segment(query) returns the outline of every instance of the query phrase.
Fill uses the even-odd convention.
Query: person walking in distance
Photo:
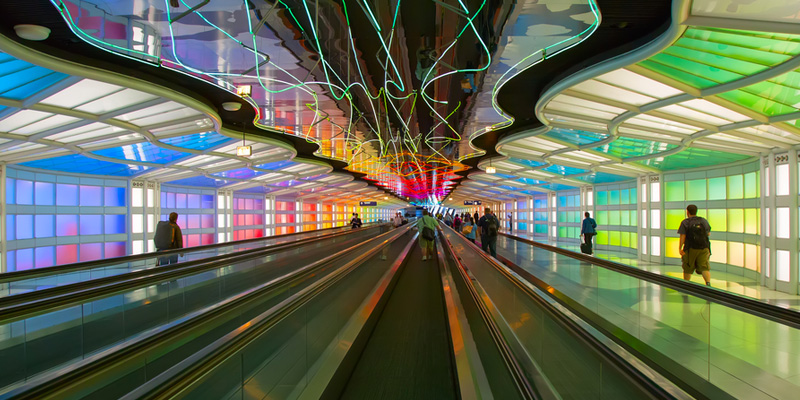
[[[596,234],[596,229],[597,225],[595,220],[590,217],[590,212],[584,212],[585,218],[583,221],[580,234],[584,236],[584,241],[587,245],[591,255],[592,245],[592,239]]]
[[[350,222],[352,229],[360,228],[362,226],[362,222],[357,213],[353,213],[353,216]]]
[[[470,241],[474,244],[475,243],[476,235],[477,228],[475,222],[472,218],[468,212],[464,216],[464,220],[462,230],[462,234]]]
[[[177,223],[178,215],[175,211],[169,214],[169,221],[159,221],[157,225],[154,240],[155,247],[158,252],[174,249],[178,249],[183,248],[183,241],[181,229]],[[175,254],[158,258],[158,265],[164,265],[173,264],[178,262],[178,254]]]
[[[418,219],[416,226],[419,233],[419,243],[422,250],[423,257],[422,260],[425,261],[433,258],[435,233],[438,223],[436,219],[431,216],[427,210],[423,210],[423,216]]]
[[[496,216],[492,213],[491,209],[487,207],[484,211],[484,216],[481,217],[477,224],[478,226],[478,232],[481,238],[481,245],[482,249],[493,257],[496,257],[496,245],[499,226],[500,228],[500,223]]]
[[[706,219],[701,217],[697,216],[697,206],[692,204],[686,207],[686,212],[687,218],[682,221],[678,230],[680,236],[679,245],[679,252],[681,256],[683,272],[683,276],[685,280],[690,280],[693,272],[696,272],[702,275],[706,285],[711,287],[710,280],[710,245],[709,236],[711,231],[711,227]]]
[[[508,213],[509,223],[509,233],[513,233],[513,215],[512,213]]]
[[[393,224],[395,228],[397,228],[401,226],[403,222],[403,218],[400,212],[397,212],[394,217],[393,220]]]

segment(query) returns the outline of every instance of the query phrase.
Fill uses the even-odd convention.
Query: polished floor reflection
[[[712,268],[711,275],[713,287],[740,295],[763,301],[781,307],[800,310],[800,295],[795,295],[774,290],[764,287],[757,280],[741,275],[724,271],[717,271]],[[635,254],[612,250],[594,249],[594,256],[598,258],[616,262],[651,272],[673,277],[677,279],[682,279],[682,271],[680,265],[670,265],[653,263],[639,260]],[[546,238],[539,237],[515,231],[513,235],[539,242],[578,252],[580,251],[578,243],[567,243]],[[692,281],[699,284],[703,284],[703,278],[698,275],[693,275]]]
[[[800,385],[800,330],[796,329],[666,288],[565,256],[553,253],[513,239],[500,236],[497,247],[498,255],[517,264],[585,308],[593,319],[601,320],[619,330],[615,334],[638,342],[656,358],[661,358],[675,364],[676,369],[691,373],[740,398],[796,398]],[[635,265],[659,273],[672,275],[677,266],[661,266]],[[725,277],[716,273],[714,284],[719,287]],[[607,258],[612,256],[601,251],[598,257]]]

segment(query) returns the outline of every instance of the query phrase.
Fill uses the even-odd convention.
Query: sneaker
[[[426,261],[427,259],[427,258],[425,255],[422,259],[422,261]]]
[[[705,285],[711,287],[711,286],[710,282],[706,282]]]

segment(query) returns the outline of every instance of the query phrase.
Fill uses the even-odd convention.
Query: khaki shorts
[[[695,272],[699,273],[710,270],[709,260],[710,256],[710,250],[706,248],[707,249],[690,249],[681,257],[683,272],[689,274]]]

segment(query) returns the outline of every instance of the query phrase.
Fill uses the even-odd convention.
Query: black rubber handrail
[[[585,344],[588,348],[593,350],[597,356],[604,359],[619,372],[642,390],[655,399],[674,399],[674,397],[633,366],[574,321],[565,315],[523,283],[506,269],[507,267],[499,263],[497,259],[493,258],[453,231],[455,235],[463,240],[465,247],[470,248],[523,292],[528,294],[546,314],[574,337]],[[460,261],[460,257],[455,255],[456,259]],[[451,247],[450,241],[445,238]]]
[[[563,255],[633,277],[663,286],[701,298],[794,328],[800,330],[800,312],[766,303],[758,300],[745,297],[725,291],[662,275],[619,263],[594,257],[562,248],[504,233],[499,234],[533,246]]]
[[[348,227],[335,227],[316,230],[277,235],[266,237],[247,239],[229,242],[197,246],[188,248],[167,250],[160,252],[153,252],[89,261],[74,263],[42,268],[8,272],[0,274],[0,284],[4,283],[72,272],[112,265],[162,257],[183,253],[190,253],[206,251],[212,249],[239,245],[306,234],[312,232],[316,232],[349,228]],[[380,225],[384,223],[370,223],[368,227]]]
[[[173,264],[157,268],[147,269],[61,286],[0,298],[0,321],[5,323],[78,304],[94,298],[104,297],[137,288],[175,279],[213,269],[233,263],[245,261],[277,252],[363,231],[364,230],[348,230],[340,233],[303,239],[259,249],[255,249],[183,263]],[[372,229],[380,227],[375,225]]]
[[[102,371],[116,368],[140,354],[152,352],[159,348],[167,341],[174,342],[187,335],[191,335],[195,330],[242,307],[245,307],[267,295],[297,283],[316,273],[322,268],[363,247],[368,246],[375,241],[381,241],[387,235],[396,231],[390,231],[340,251],[271,280],[257,287],[249,289],[224,301],[195,312],[193,316],[179,323],[136,338],[132,341],[123,343],[110,348],[99,354],[88,358],[77,363],[32,379],[21,386],[1,395],[0,399],[10,398],[21,399],[36,399],[57,396],[77,384],[78,380],[93,379]]]

